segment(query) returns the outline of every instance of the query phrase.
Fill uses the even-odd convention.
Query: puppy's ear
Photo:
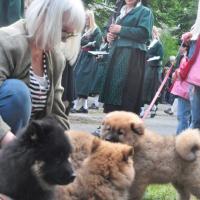
[[[95,137],[93,140],[91,148],[91,153],[95,153],[99,147],[101,143],[101,140]]]
[[[133,122],[129,125],[131,126],[131,130],[135,133],[139,135],[143,135],[144,133],[144,126],[143,122],[137,123],[133,123]]]
[[[43,137],[44,133],[43,127],[39,120],[34,120],[32,121],[31,121],[27,128],[26,133],[26,134],[30,141],[34,143],[35,142],[36,142]]]
[[[59,127],[59,131],[63,131],[64,133],[64,130],[61,125],[58,122],[54,115],[50,115],[40,119],[36,120],[32,120],[29,124],[26,131],[29,135],[29,136],[32,141],[41,140],[45,139],[48,135],[50,133],[54,130],[51,129],[58,129]],[[63,130],[61,130],[62,128]]]
[[[123,161],[127,162],[129,157],[132,157],[134,152],[134,151],[133,147],[129,146],[126,146],[123,151],[122,154],[123,152]]]

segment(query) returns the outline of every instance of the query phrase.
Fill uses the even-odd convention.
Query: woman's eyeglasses
[[[66,41],[68,39],[72,37],[77,37],[75,36],[79,35],[72,32],[70,32],[62,31],[62,36],[61,37],[62,41]]]

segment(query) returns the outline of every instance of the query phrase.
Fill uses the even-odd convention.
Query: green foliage
[[[144,200],[176,200],[178,199],[178,195],[177,195],[176,191],[172,185],[168,184],[169,185],[152,185],[148,187],[146,191],[144,196]],[[191,200],[197,200],[197,199],[193,197]]]
[[[144,200],[176,200],[177,195],[175,189],[170,185],[152,185],[148,187],[145,193]]]
[[[149,0],[150,7],[152,8],[154,14],[155,20],[155,25],[162,27],[163,24],[166,24],[169,28],[174,27],[175,27],[179,28],[177,32],[174,34],[180,34],[180,32],[184,32],[190,29],[190,28],[194,22],[196,15],[197,10],[198,0],[189,1],[183,0],[175,0],[177,1],[171,0]],[[97,20],[100,26],[104,24],[105,24],[108,19],[107,17],[111,15],[110,11],[104,7],[103,6],[96,9],[97,5],[103,4],[109,7],[113,7],[116,1],[117,0],[84,0],[85,6],[97,11],[96,12]]]
[[[101,28],[102,32],[106,32],[105,31],[109,18],[112,14],[112,11],[111,13],[110,9],[114,9],[114,3],[109,1],[110,2],[100,0],[97,0],[93,1],[89,1],[91,2],[87,4],[87,8],[90,9],[94,10],[95,12],[95,17],[97,25]]]
[[[195,21],[197,10],[198,0],[189,1],[183,0],[149,0],[150,6],[154,14],[155,21],[155,25],[161,28],[164,32],[161,39],[164,47],[164,63],[170,55],[177,55],[178,45],[178,41],[183,32],[189,31],[191,27]],[[113,10],[116,0],[84,0],[86,7],[95,10],[96,21],[103,33],[108,22],[109,16],[111,16],[113,12],[110,12],[108,8],[112,8]]]
[[[176,56],[178,51],[179,46],[178,45],[178,41],[177,43],[178,39],[176,37],[172,37],[171,33],[166,31],[165,30],[161,36],[161,41],[163,45],[164,50],[164,54],[163,63],[164,64],[169,60],[169,56],[173,55]]]
[[[186,31],[190,30],[190,28],[194,23],[196,16],[197,10],[198,0],[193,1],[179,0],[174,1],[174,0],[163,1],[157,0],[152,0],[151,3],[151,7],[154,13],[155,20],[155,24],[160,27],[164,24],[166,24],[169,28],[173,28],[176,27],[176,31],[174,33],[175,35],[179,35]]]

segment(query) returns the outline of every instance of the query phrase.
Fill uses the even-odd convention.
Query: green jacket
[[[146,44],[151,38],[152,29],[153,25],[153,15],[150,9],[149,8],[142,5],[140,5],[131,11],[124,17],[122,19],[118,20],[117,24],[119,24],[122,26],[121,30],[118,34],[118,39],[114,41],[116,46],[119,47],[127,47],[138,48],[138,49],[146,51],[147,49]]]
[[[29,67],[31,63],[31,52],[29,46],[26,29],[26,25],[25,20],[20,20],[15,23],[7,27],[0,28],[0,87],[2,82],[10,78],[14,78],[19,79],[23,81],[29,86]],[[63,89],[61,85],[61,81],[62,73],[64,69],[66,60],[62,52],[61,52],[60,48],[55,48],[52,52],[48,52],[47,55],[48,64],[49,68],[47,69],[51,85],[51,89],[49,93],[47,101],[46,114],[54,113],[58,119],[65,128],[68,129],[69,125],[67,117],[64,112],[65,109],[61,99],[63,91]],[[0,140],[10,128],[2,119],[0,115]]]

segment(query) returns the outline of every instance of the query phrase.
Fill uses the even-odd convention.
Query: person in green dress
[[[24,13],[24,0],[1,0],[0,3],[0,26],[6,26],[11,24],[23,17]]]
[[[95,21],[95,18],[94,13],[92,10],[88,10],[87,12],[86,10],[86,23],[85,30],[82,36],[81,43],[81,50],[80,52],[78,61],[76,62],[74,72],[75,70],[75,90],[77,97],[78,98],[74,101],[74,105],[72,110],[71,108],[71,112],[88,113],[88,108],[87,99],[90,93],[91,89],[91,83],[93,80],[93,76],[92,78],[95,63],[96,61],[95,57],[91,54],[90,55],[89,51],[94,51],[99,49],[101,44],[102,38],[102,34],[100,29],[97,25]],[[80,105],[80,109],[78,109],[79,104]]]
[[[136,0],[125,0],[125,5],[121,9],[120,15],[116,18],[116,23],[111,24],[109,28],[109,32],[107,34],[107,40],[111,45],[108,64],[106,67],[105,73],[99,100],[104,104],[104,112],[107,113],[116,110],[122,110],[134,112],[139,114],[142,101],[142,95],[145,67],[145,57],[147,49],[147,43],[151,38],[153,23],[153,15],[151,9],[146,6],[144,6],[142,1]]]
[[[153,27],[152,36],[153,36],[149,46],[148,47],[146,58],[145,78],[144,81],[143,100],[143,106],[141,107],[141,111],[140,116],[143,117],[144,113],[144,105],[146,104],[150,104],[154,97],[161,83],[162,61],[163,57],[163,53],[164,53],[162,44],[159,38],[160,33],[159,29],[155,26]],[[158,99],[155,103],[155,104],[151,110],[150,117],[154,117],[156,114],[158,102]]]
[[[104,72],[105,67],[107,62],[107,59],[108,55],[106,54],[100,54],[96,56],[96,61],[94,66],[93,67],[93,75],[92,73],[93,80],[91,83],[91,84],[90,96],[94,97],[92,99],[91,107],[90,105],[89,109],[98,110],[99,108],[99,94],[101,90],[102,79]],[[108,43],[106,42],[104,37],[102,37],[102,43],[101,43],[99,51],[106,52],[108,51]]]

